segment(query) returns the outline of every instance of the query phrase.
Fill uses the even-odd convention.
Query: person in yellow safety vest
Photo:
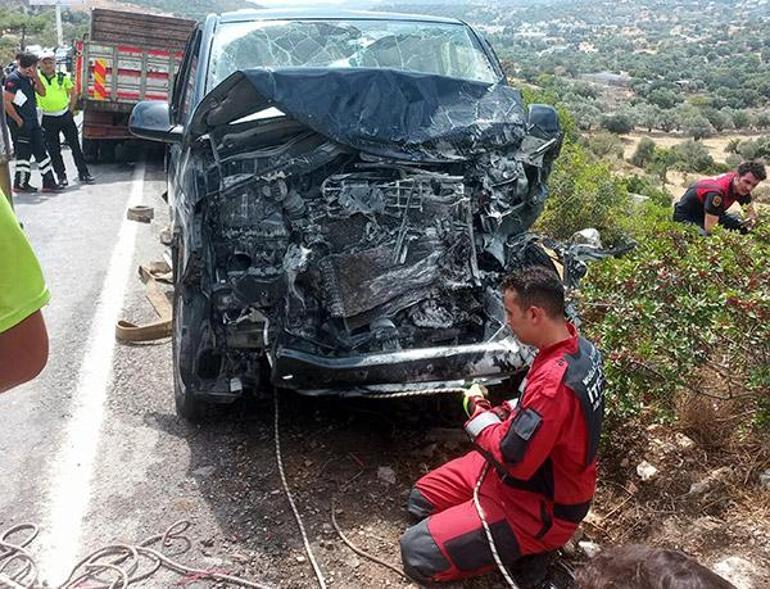
[[[5,195],[0,190],[0,279],[0,394],[33,378],[42,371],[46,364],[49,350],[47,330],[41,309],[50,301],[50,295],[40,265]]]
[[[64,187],[68,185],[66,170],[61,153],[60,134],[63,134],[69,146],[78,171],[79,181],[83,183],[93,183],[95,180],[88,170],[87,164],[83,155],[73,114],[76,97],[73,91],[74,87],[73,83],[67,74],[56,71],[55,56],[53,52],[45,52],[41,55],[39,77],[46,91],[45,96],[37,95],[37,103],[42,111],[42,126],[44,130],[48,151],[60,186]]]

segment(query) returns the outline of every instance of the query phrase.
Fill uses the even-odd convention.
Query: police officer
[[[407,510],[421,522],[406,531],[400,540],[404,571],[417,582],[453,581],[482,574],[495,568],[495,560],[472,495],[481,477],[478,497],[499,558],[521,587],[537,587],[546,582],[547,564],[554,550],[566,544],[590,509],[597,478],[597,453],[602,424],[604,379],[601,353],[564,318],[564,286],[553,271],[537,265],[510,275],[503,283],[504,301],[508,324],[520,341],[539,350],[529,370],[520,400],[492,407],[479,386],[472,387],[465,399],[470,418],[464,427],[476,449],[419,478],[409,497]]]
[[[53,176],[51,160],[46,151],[44,136],[38,120],[35,93],[45,96],[45,89],[40,82],[37,73],[38,58],[30,53],[22,52],[17,55],[17,68],[5,78],[3,99],[13,138],[16,155],[16,169],[13,189],[18,192],[36,192],[38,189],[29,184],[31,173],[31,157],[34,156],[43,179],[43,192],[57,192],[61,190]]]
[[[736,170],[716,177],[703,179],[695,183],[689,188],[675,205],[673,217],[674,221],[697,225],[705,236],[709,234],[718,223],[727,229],[746,233],[756,224],[757,214],[753,206],[751,192],[760,182],[766,179],[766,171],[762,163],[755,161],[741,163]],[[747,217],[745,221],[736,215],[726,212],[735,201],[745,207]]]
[[[47,147],[60,186],[66,187],[68,183],[65,166],[61,154],[60,134],[63,134],[70,148],[78,173],[80,183],[93,183],[94,179],[91,175],[81,149],[76,125],[72,114],[75,96],[73,92],[74,86],[69,76],[65,73],[56,71],[55,53],[46,51],[40,58],[40,69],[39,76],[41,84],[45,87],[45,95],[37,95],[38,103],[43,113],[42,125],[44,130]]]

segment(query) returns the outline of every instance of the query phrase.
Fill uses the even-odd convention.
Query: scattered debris
[[[770,468],[759,474],[759,482],[761,487],[766,490],[770,490]]]
[[[731,556],[720,561],[713,566],[714,572],[731,582],[738,589],[754,589],[759,587],[755,582],[758,572],[754,564],[742,558],[735,556]]]
[[[701,480],[692,484],[688,493],[690,495],[704,495],[723,487],[725,483],[733,473],[732,469],[729,467],[723,467],[710,472],[707,476]]]
[[[588,541],[579,541],[578,544],[579,549],[584,553],[587,558],[593,558],[599,554],[602,550],[601,546],[594,542]]]
[[[154,217],[154,208],[144,205],[138,205],[127,209],[127,219],[134,221],[145,223],[150,223]]]
[[[695,447],[696,443],[689,437],[684,434],[677,432],[674,437],[676,443],[678,447],[685,450],[689,450]]]
[[[645,482],[651,480],[658,472],[657,468],[646,461],[643,461],[636,466],[636,471],[640,478]]]
[[[217,468],[211,465],[200,467],[193,471],[193,476],[205,477],[203,478],[213,475]]]
[[[383,466],[378,468],[377,474],[378,478],[388,484],[396,484],[397,481],[395,471],[391,467]]]
[[[171,230],[169,226],[166,226],[160,233],[159,239],[161,243],[166,246],[170,246],[172,242],[173,235]]]
[[[598,248],[602,248],[602,245],[599,231],[594,228],[586,228],[573,234],[571,238],[571,242],[577,244],[589,245]]]

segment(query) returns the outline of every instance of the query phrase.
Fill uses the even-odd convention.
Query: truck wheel
[[[98,145],[96,141],[92,139],[83,138],[82,143],[82,149],[84,157],[88,163],[96,163],[98,159]]]
[[[183,284],[178,274],[180,255],[177,238],[172,245],[174,285],[172,324],[172,354],[174,395],[177,415],[193,423],[202,422],[210,411],[210,404],[196,394],[200,381],[194,376],[195,352],[197,350],[198,332],[201,328],[203,315],[208,315],[208,300],[198,289]]]
[[[112,163],[115,161],[117,142],[112,140],[103,140],[99,142],[99,153],[98,160],[103,163]]]

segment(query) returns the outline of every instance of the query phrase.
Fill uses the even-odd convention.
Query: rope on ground
[[[336,521],[335,512],[335,504],[336,496],[332,496],[331,503],[331,521],[337,533],[344,543],[355,553],[373,562],[389,569],[408,581],[412,581],[401,569],[394,565],[380,559],[359,548],[350,541],[345,535]]]
[[[311,563],[319,585],[321,589],[326,589],[326,584],[325,579],[314,557],[303,522],[295,503],[286,478],[281,451],[280,442],[279,417],[279,407],[278,394],[274,391],[274,432],[276,459],[283,488],[285,494],[292,510],[303,540],[305,550]]]
[[[181,519],[168,527],[164,533],[153,536],[136,545],[116,543],[96,550],[78,562],[59,589],[73,589],[83,587],[85,582],[90,589],[123,589],[152,577],[162,568],[199,580],[209,580],[227,583],[231,585],[253,589],[271,589],[270,586],[213,570],[197,569],[178,562],[152,546],[160,541],[162,547],[170,547],[176,542],[182,542],[184,547],[180,552],[188,551],[193,544],[184,534],[192,523]],[[0,587],[9,587],[13,589],[32,589],[39,586],[38,581],[39,574],[35,562],[26,549],[38,534],[38,528],[31,524],[19,524],[0,535]],[[30,531],[29,536],[18,544],[11,543],[10,537],[23,531]],[[140,572],[141,559],[149,561],[149,569]],[[11,565],[16,562],[15,571]]]
[[[479,491],[488,472],[490,467],[489,463],[485,462],[484,466],[473,492],[473,499],[474,505],[482,523],[491,552],[498,568],[505,580],[511,589],[518,589],[518,587],[500,558],[496,545],[489,526],[486,519],[486,515],[483,508],[480,503],[478,495]]]
[[[37,583],[38,571],[34,560],[25,548],[38,536],[38,527],[32,524],[23,523],[10,528],[0,536],[0,586],[7,586],[13,589],[30,589]],[[28,531],[27,537],[22,539],[18,544],[11,543],[11,537]]]

